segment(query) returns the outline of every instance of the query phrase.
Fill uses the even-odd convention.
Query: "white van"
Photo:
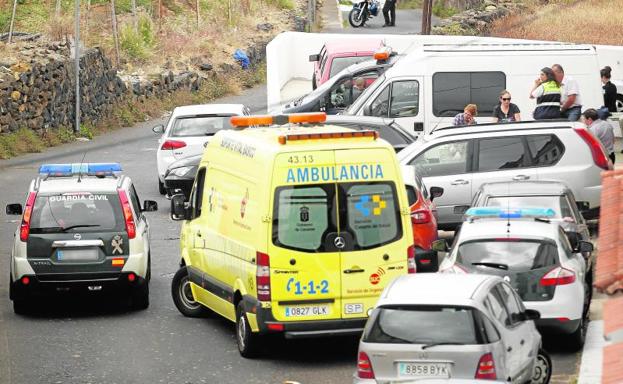
[[[512,103],[519,105],[522,120],[533,120],[532,113],[535,107],[535,100],[528,97],[541,68],[559,64],[564,68],[566,74],[578,81],[583,108],[600,107],[603,103],[598,61],[594,46],[557,43],[489,43],[485,44],[425,44],[413,50],[377,79],[344,113],[350,115],[368,115],[392,118],[405,129],[429,133],[436,127],[452,125],[454,116],[462,112],[466,105],[472,103],[478,106],[477,123],[493,122],[492,113],[498,103],[500,90],[508,89],[512,96]]]

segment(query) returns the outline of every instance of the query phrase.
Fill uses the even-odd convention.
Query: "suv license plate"
[[[59,262],[72,261],[94,261],[98,260],[98,249],[81,248],[83,249],[57,249],[57,259]]]
[[[323,316],[329,314],[329,306],[325,305],[310,305],[306,306],[301,306],[285,307],[285,317],[293,317],[316,316]]]
[[[399,376],[418,377],[447,378],[451,377],[450,376],[450,370],[448,364],[444,363],[399,363]]]

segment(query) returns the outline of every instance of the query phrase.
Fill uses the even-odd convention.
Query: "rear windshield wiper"
[[[499,263],[483,262],[477,262],[475,263],[471,263],[471,265],[478,266],[484,266],[498,269],[507,270],[509,269],[508,265]]]
[[[92,225],[86,224],[82,224],[84,225],[75,225],[63,228],[59,228],[64,232],[65,232],[70,229],[76,228],[87,227],[98,227],[101,225],[97,225],[91,224]]]
[[[437,343],[432,343],[422,346],[422,350],[424,350],[435,346],[446,345],[466,345],[465,343],[457,342],[435,342]]]

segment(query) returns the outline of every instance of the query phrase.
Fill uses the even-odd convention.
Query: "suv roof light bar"
[[[511,208],[493,207],[474,207],[469,209],[465,213],[465,217],[469,219],[486,218],[500,218],[507,219],[530,218],[547,218],[554,217],[556,213],[552,208],[517,208],[509,207]]]
[[[116,176],[116,173],[123,171],[120,163],[69,163],[65,164],[44,164],[39,167],[39,175],[46,177],[63,177],[79,175],[96,176]]]

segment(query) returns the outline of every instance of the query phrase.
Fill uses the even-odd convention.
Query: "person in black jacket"
[[[611,76],[611,67],[607,66],[600,70],[601,79],[603,84],[604,105],[608,108],[609,112],[617,112],[616,102],[617,98],[617,87],[610,82]]]
[[[396,4],[397,0],[386,0],[382,10],[383,15],[385,20],[385,25],[384,23],[383,27],[391,27],[395,26],[395,19],[396,17],[395,12]]]

